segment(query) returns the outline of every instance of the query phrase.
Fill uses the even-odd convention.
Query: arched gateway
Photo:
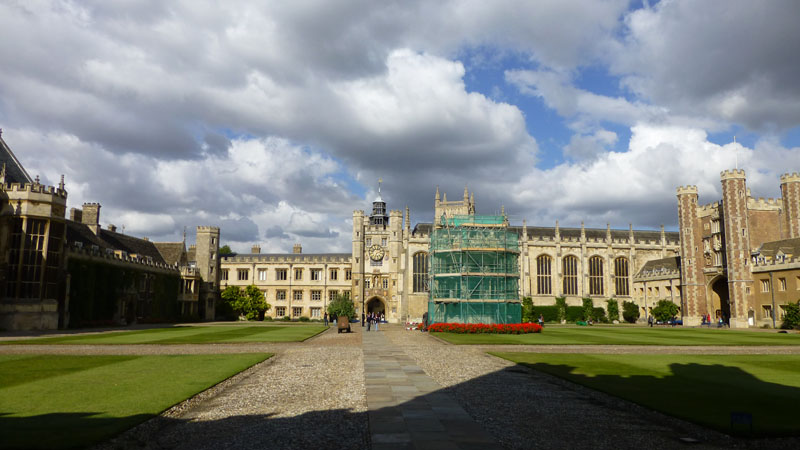
[[[367,301],[366,306],[366,311],[369,313],[379,313],[377,314],[384,313],[384,315],[386,311],[385,302],[381,298],[377,297],[373,297]]]

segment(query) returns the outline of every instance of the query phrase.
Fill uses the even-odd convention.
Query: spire
[[[438,201],[440,200],[440,196],[439,187],[437,184],[435,196],[435,200]]]
[[[466,184],[465,186],[464,191],[464,201],[467,202],[468,202],[469,198],[468,188]]]
[[[406,204],[405,213],[406,219],[405,217],[406,223],[406,231],[408,232],[410,229],[411,222],[410,211],[409,207]]]
[[[380,198],[381,194],[381,188],[382,178],[379,178],[378,181],[378,195]]]
[[[443,198],[443,202],[447,202],[446,191],[443,195],[442,200]]]

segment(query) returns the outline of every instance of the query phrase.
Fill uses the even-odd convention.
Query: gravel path
[[[326,448],[369,449],[371,445],[364,373],[363,329],[355,326],[353,334],[337,334],[334,328],[302,343],[274,344],[59,346],[0,345],[0,353],[118,354],[158,354],[272,352],[276,356],[180,404],[157,417],[97,447],[101,449],[171,449],[264,448],[285,449]],[[697,439],[691,448],[800,448],[799,439],[741,440],[648,410],[630,403],[488,355],[486,351],[641,353],[746,354],[800,353],[797,347],[678,347],[628,346],[454,346],[422,333],[391,325],[382,327],[380,333],[407,355],[450,395],[506,449],[547,448],[683,448],[688,446],[678,438]]]

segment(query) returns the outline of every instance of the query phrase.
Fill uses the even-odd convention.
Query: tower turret
[[[800,174],[796,173],[788,173],[781,176],[780,181],[781,194],[783,207],[783,238],[795,238],[800,237]]]

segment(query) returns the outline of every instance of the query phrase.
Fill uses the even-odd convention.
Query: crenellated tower
[[[700,224],[698,218],[698,190],[696,186],[690,185],[677,187],[679,229],[680,237],[681,277],[681,288],[685,301],[687,311],[684,311],[684,320],[687,325],[698,325],[701,321],[701,317],[708,313],[702,263],[702,249],[700,249],[700,243],[702,239]],[[631,240],[633,235],[631,230]]]
[[[780,187],[783,210],[782,237],[785,239],[800,237],[800,174],[795,172],[782,175],[780,179],[781,183]]]
[[[215,312],[215,305],[218,298],[220,273],[219,250],[220,228],[211,226],[198,226],[196,237],[196,251],[195,255],[196,267],[202,279],[200,290],[199,309],[200,317],[206,320],[213,320]]]
[[[730,170],[721,172],[722,194],[722,219],[724,223],[723,243],[725,250],[725,265],[728,287],[729,302],[727,309],[723,303],[722,308],[723,319],[726,315],[730,320],[731,327],[747,327],[748,312],[750,308],[747,289],[752,285],[752,275],[747,264],[750,254],[748,209],[747,211],[748,195],[744,170]]]

